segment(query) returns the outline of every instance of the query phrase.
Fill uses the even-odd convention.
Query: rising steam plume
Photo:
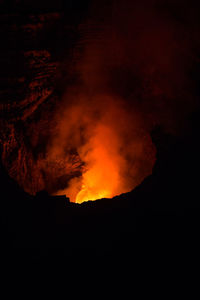
[[[28,54],[35,65],[30,65],[31,73],[41,63],[40,75],[45,77],[48,70],[56,73],[55,92],[56,97],[45,94],[40,86],[40,76],[30,86],[36,93],[24,101],[37,98],[44,94],[49,97],[38,109],[20,122],[9,125],[11,129],[9,138],[4,138],[3,160],[8,172],[27,192],[33,194],[45,188],[50,194],[66,194],[73,201],[79,202],[117,195],[131,190],[151,173],[156,159],[156,150],[151,138],[151,132],[155,125],[160,125],[171,134],[180,135],[186,130],[188,117],[196,108],[196,92],[198,84],[195,73],[199,61],[198,56],[200,47],[199,36],[199,5],[194,1],[166,0],[125,0],[91,0],[87,16],[78,26],[79,40],[72,49],[67,48],[67,52],[73,51],[71,62],[66,62],[62,50],[62,68],[52,69],[51,56],[48,51],[32,51]],[[51,14],[40,17],[40,21],[53,18]],[[65,26],[59,25],[61,30],[60,36],[65,36]],[[54,15],[56,19],[63,18],[59,13]],[[47,44],[51,45],[48,35]],[[19,106],[19,112],[24,111]]]
[[[73,201],[80,202],[107,197],[112,197],[118,194],[130,191],[152,172],[156,154],[155,148],[151,141],[150,132],[155,124],[162,124],[169,132],[177,133],[180,129],[188,112],[194,108],[193,96],[190,92],[191,87],[187,73],[192,59],[189,44],[189,38],[183,24],[171,16],[164,1],[113,1],[111,6],[102,3],[100,13],[99,9],[101,3],[95,2],[91,10],[91,14],[87,21],[80,26],[81,40],[74,51],[75,63],[74,71],[77,75],[77,81],[66,92],[63,98],[62,109],[58,111],[58,125],[55,131],[55,136],[49,148],[49,156],[54,157],[62,156],[63,161],[68,153],[73,150],[77,152],[82,163],[81,175],[72,179],[67,183],[67,187],[56,193],[66,193]],[[178,9],[178,1],[176,5]]]
[[[64,192],[74,201],[80,202],[88,200],[93,200],[105,197],[112,197],[118,194],[129,191],[135,186],[139,184],[143,178],[151,172],[155,159],[155,150],[152,144],[150,137],[140,125],[140,121],[137,115],[134,117],[132,112],[130,113],[121,100],[111,95],[101,94],[94,94],[89,99],[82,95],[76,95],[71,107],[68,106],[63,115],[62,124],[59,123],[60,129],[60,134],[58,134],[52,147],[49,155],[57,157],[67,155],[66,153],[75,149],[83,163],[82,172],[82,176],[73,179],[69,182],[69,186],[65,191],[60,191],[61,195]],[[62,145],[60,149],[59,145]]]

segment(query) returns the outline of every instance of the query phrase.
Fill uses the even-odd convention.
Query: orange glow
[[[54,32],[52,39],[58,34],[58,45],[55,50],[49,33],[41,50],[24,51],[25,70],[30,76],[28,82],[24,81],[26,73],[22,74],[22,82],[16,85],[19,101],[4,103],[0,108],[4,115],[0,137],[2,145],[2,159],[10,177],[14,178],[25,191],[33,195],[42,190],[46,190],[51,195],[67,194],[71,201],[80,203],[84,201],[113,196],[133,190],[138,185],[151,173],[155,162],[155,148],[151,139],[151,131],[158,124],[165,132],[176,136],[188,127],[191,114],[197,107],[196,82],[194,78],[198,58],[194,50],[199,44],[199,29],[196,22],[182,24],[184,8],[180,10],[177,5],[167,4],[160,5],[155,1],[146,1],[119,0],[115,1],[86,1],[91,3],[81,16],[70,17],[69,28],[64,14],[52,15],[41,15],[34,25],[23,25],[25,29],[38,29],[37,37],[49,30]],[[39,28],[47,19],[50,26]],[[53,20],[58,17],[60,22],[54,24]],[[179,21],[178,10],[181,14]],[[67,35],[70,27],[71,34]]]
[[[54,155],[61,155],[58,150],[65,148],[63,143],[67,142],[67,145],[76,149],[80,159],[84,164],[82,171],[82,176],[76,177],[72,179],[68,182],[68,186],[65,190],[61,190],[56,194],[66,194],[72,202],[80,203],[91,200],[91,201],[103,198],[110,198],[130,191],[142,181],[144,177],[150,174],[155,161],[155,150],[150,137],[140,126],[140,121],[137,112],[133,118],[133,111],[130,112],[125,108],[120,100],[107,95],[100,95],[95,97],[95,102],[90,99],[90,103],[83,97],[77,98],[75,103],[65,111],[60,123],[60,132],[57,136],[52,150]]]
[[[117,154],[110,151],[109,146],[103,139],[103,134],[107,140],[110,136],[110,143],[112,143],[112,133],[106,128],[101,127],[97,136],[91,141],[93,148],[86,156],[85,159],[88,160],[89,166],[88,170],[83,174],[82,179],[82,186],[81,191],[77,194],[76,199],[76,203],[81,203],[85,201],[92,200],[109,197],[113,197],[115,194],[120,193],[120,183],[119,164],[117,164]]]

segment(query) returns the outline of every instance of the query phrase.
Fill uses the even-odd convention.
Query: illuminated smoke
[[[82,37],[74,52],[74,71],[77,75],[78,79],[76,83],[66,91],[61,110],[58,110],[56,136],[52,143],[48,153],[62,152],[64,148],[75,149],[83,165],[81,172],[81,176],[75,177],[67,183],[67,188],[56,193],[66,193],[73,201],[80,202],[114,196],[131,190],[151,173],[155,160],[155,150],[150,137],[150,132],[154,125],[161,124],[169,131],[174,132],[178,130],[182,119],[188,111],[188,104],[191,100],[187,90],[189,83],[186,74],[190,53],[183,49],[188,49],[187,38],[181,39],[177,34],[184,34],[184,30],[178,22],[173,21],[166,15],[155,5],[156,1],[149,1],[145,7],[137,2],[126,1],[126,5],[121,1],[116,1],[112,9],[110,17],[101,21],[101,15],[93,8],[94,15],[86,22],[79,27]],[[190,102],[189,111],[194,106]],[[177,107],[181,107],[180,114]]]
[[[68,189],[58,192],[62,194],[65,193],[70,197],[72,201],[80,202],[114,196],[129,191],[141,182],[144,177],[151,173],[153,165],[155,161],[155,151],[150,138],[140,124],[138,116],[127,110],[119,99],[114,99],[110,96],[101,94],[93,99],[88,100],[81,96],[79,101],[76,97],[76,102],[64,112],[60,129],[60,136],[58,133],[55,143],[59,147],[60,143],[59,140],[65,141],[66,148],[75,148],[84,164],[83,172],[81,177],[70,180]],[[51,147],[52,154],[57,148]]]
[[[80,38],[73,50],[73,58],[70,63],[64,59],[61,70],[57,75],[60,80],[58,85],[64,93],[58,100],[50,99],[55,105],[55,112],[46,104],[41,105],[38,110],[39,114],[35,120],[33,116],[25,123],[21,134],[13,131],[13,151],[9,141],[5,149],[5,161],[10,175],[17,180],[26,191],[33,194],[42,189],[46,190],[51,194],[66,194],[74,201],[92,200],[104,197],[110,197],[131,190],[151,173],[155,161],[156,151],[151,139],[151,132],[155,125],[160,125],[168,132],[178,135],[184,132],[190,112],[195,111],[195,87],[198,89],[194,66],[200,64],[197,55],[200,48],[199,37],[199,9],[196,10],[195,1],[191,0],[190,5],[180,0],[159,1],[153,0],[117,0],[113,1],[101,0],[93,0],[87,18],[78,27]],[[16,147],[19,155],[12,155],[9,161],[9,151],[13,154]]]

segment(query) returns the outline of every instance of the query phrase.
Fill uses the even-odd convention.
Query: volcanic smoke
[[[77,75],[78,79],[71,88],[68,88],[63,98],[62,109],[57,111],[55,137],[50,145],[48,156],[54,159],[67,157],[67,153],[75,151],[81,162],[81,173],[67,182],[67,187],[58,191],[57,194],[66,194],[73,201],[78,203],[101,198],[109,198],[130,191],[152,172],[155,161],[156,151],[150,136],[151,129],[157,124],[162,124],[170,132],[176,131],[180,120],[188,109],[186,90],[188,84],[184,71],[187,67],[188,52],[181,53],[184,46],[187,50],[187,40],[178,39],[177,34],[183,33],[182,29],[169,18],[159,13],[154,6],[154,1],[149,1],[146,10],[137,3],[117,1],[112,8],[112,18],[104,19],[103,23],[97,12],[80,27],[82,37],[74,52],[74,71]],[[176,109],[181,106],[181,117]]]
[[[186,125],[186,121],[190,113],[195,110],[195,83],[193,79],[194,66],[200,62],[195,52],[199,47],[199,17],[195,10],[195,5],[190,5],[191,13],[188,13],[189,5],[185,5],[183,1],[167,1],[144,0],[140,1],[122,0],[109,1],[105,0],[96,0],[91,2],[87,17],[79,25],[77,30],[80,37],[71,50],[70,61],[66,53],[66,59],[61,57],[61,68],[56,70],[55,92],[40,106],[33,116],[13,125],[11,135],[13,143],[6,142],[4,146],[4,155],[3,160],[11,177],[15,178],[25,191],[34,194],[41,190],[45,190],[50,194],[65,194],[74,202],[81,203],[85,201],[111,197],[130,191],[140,184],[144,178],[151,174],[156,158],[156,150],[151,139],[151,131],[156,125],[160,125],[167,133],[180,135]],[[50,53],[48,59],[43,61],[47,66],[47,71],[52,68],[49,62]],[[65,26],[60,26],[62,35],[66,37]],[[56,94],[59,89],[60,93]]]
[[[65,111],[62,120],[62,124],[59,123],[60,131],[55,140],[55,146],[51,150],[51,156],[57,156],[64,155],[63,148],[76,150],[80,158],[83,163],[82,176],[73,179],[69,182],[69,186],[65,190],[59,191],[59,195],[65,193],[73,201],[79,203],[90,200],[94,200],[102,198],[110,198],[116,195],[130,191],[137,185],[151,172],[155,161],[155,149],[148,134],[140,127],[138,117],[136,114],[133,122],[133,113],[128,112],[123,103],[118,98],[114,99],[108,95],[96,95],[94,99],[85,99],[81,94],[79,100]],[[63,147],[63,142],[60,144],[59,139],[67,142]],[[62,148],[58,149],[61,144]]]

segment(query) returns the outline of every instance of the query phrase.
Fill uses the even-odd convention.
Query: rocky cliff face
[[[73,154],[67,167],[61,162],[57,165],[50,161],[46,161],[45,154],[45,148],[48,143],[48,139],[51,133],[53,114],[55,110],[55,104],[59,102],[61,92],[59,84],[61,78],[67,75],[70,62],[70,52],[75,39],[77,35],[76,26],[70,19],[70,8],[62,6],[62,1],[33,1],[28,1],[28,3],[23,1],[9,1],[10,5],[5,1],[1,1],[0,26],[1,51],[0,56],[0,81],[1,85],[0,96],[0,139],[3,150],[2,158],[9,175],[17,180],[27,192],[34,194],[36,191],[44,189],[51,190],[51,180],[46,183],[45,178],[50,174],[55,174],[51,178],[56,181],[63,174],[60,170],[64,168],[67,169],[66,176],[71,176],[71,173],[77,172],[78,157]],[[64,76],[62,73],[64,69]]]

